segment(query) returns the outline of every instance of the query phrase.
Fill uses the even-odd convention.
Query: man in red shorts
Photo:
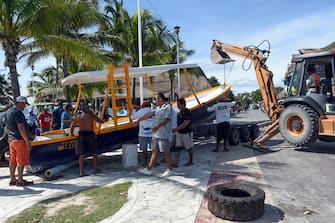
[[[10,179],[9,186],[24,186],[32,183],[33,182],[24,181],[23,176],[24,166],[29,165],[30,163],[30,158],[31,144],[28,137],[27,127],[28,125],[26,122],[23,110],[28,103],[26,97],[20,96],[16,98],[15,106],[8,110],[7,114],[6,127],[8,135],[8,139],[10,148],[10,159],[9,163],[10,173]],[[18,177],[17,180],[15,174],[17,166]]]

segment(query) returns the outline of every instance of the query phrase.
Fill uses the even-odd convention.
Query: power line
[[[160,14],[158,11],[151,2],[150,0],[146,0],[148,4],[154,12],[158,18],[164,22],[171,31],[174,29],[174,28],[169,25]]]

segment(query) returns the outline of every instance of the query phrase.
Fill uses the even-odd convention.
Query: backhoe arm
[[[217,40],[213,40],[211,56],[213,63],[224,63],[223,61],[227,59],[228,53],[233,54],[240,57],[246,58],[251,60],[254,66],[256,76],[259,86],[260,91],[264,102],[265,107],[268,113],[269,118],[273,121],[270,129],[266,131],[271,134],[266,136],[263,138],[255,142],[261,142],[273,136],[279,132],[278,128],[278,124],[279,114],[282,109],[278,104],[275,89],[273,82],[273,75],[271,71],[267,67],[265,63],[267,58],[265,55],[271,53],[267,50],[262,50],[255,47],[242,47],[234,45],[225,44]],[[221,56],[221,60],[217,59]]]

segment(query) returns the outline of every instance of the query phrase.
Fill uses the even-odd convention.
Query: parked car
[[[255,110],[259,109],[259,106],[256,104],[254,104],[250,107]]]

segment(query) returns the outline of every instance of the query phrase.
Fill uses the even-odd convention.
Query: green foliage
[[[211,76],[209,79],[209,82],[213,88],[214,87],[221,85],[220,84],[218,80],[215,76]]]
[[[240,103],[242,105],[249,105],[252,101],[252,92],[251,94],[247,92],[243,93],[238,93],[236,97],[236,98]]]
[[[233,92],[233,91],[230,90],[226,99],[228,101],[236,101],[236,97]]]
[[[6,77],[8,75],[2,74],[0,74],[0,97],[6,97],[12,93],[11,91],[11,87],[10,83]]]
[[[259,103],[260,101],[264,101],[263,100],[260,89],[258,89],[256,90],[251,92],[251,99],[252,103]]]
[[[126,183],[117,184],[110,187],[98,187],[82,191],[79,194],[85,195],[86,199],[84,204],[77,205],[73,204],[67,205],[52,215],[46,216],[48,208],[48,205],[52,204],[58,201],[60,199],[53,199],[36,205],[24,211],[17,215],[12,217],[6,221],[7,223],[22,222],[33,222],[56,223],[66,222],[81,223],[89,223],[98,222],[116,213],[123,205],[127,201],[128,191],[132,183],[130,182],[124,182]]]

